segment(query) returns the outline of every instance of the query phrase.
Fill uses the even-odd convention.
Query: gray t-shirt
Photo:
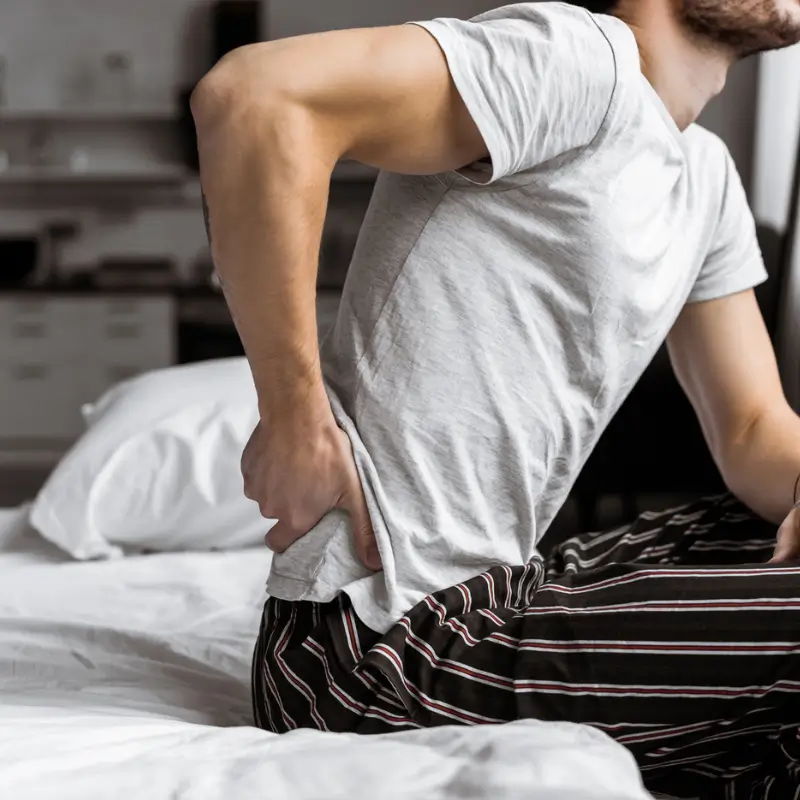
[[[718,138],[694,125],[682,134],[640,69],[639,52],[631,30],[619,20],[560,3],[525,3],[495,10],[470,21],[441,19],[421,24],[439,41],[457,86],[488,147],[492,162],[475,164],[461,172],[422,177],[380,175],[347,280],[338,321],[322,348],[323,371],[336,420],[350,436],[385,570],[373,575],[356,560],[347,515],[335,511],[272,563],[268,592],[285,599],[327,601],[346,591],[360,619],[381,633],[427,594],[469,578],[494,565],[518,565],[529,561],[603,430],[666,337],[683,305],[749,289],[766,278],[745,196],[729,154]]]

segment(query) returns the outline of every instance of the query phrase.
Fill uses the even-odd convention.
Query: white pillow
[[[121,555],[122,548],[164,550],[229,549],[261,544],[272,523],[262,518],[256,504],[244,498],[240,470],[241,453],[258,419],[256,394],[245,358],[212,361],[155,371],[124,382],[111,389],[94,405],[83,407],[88,430],[60,462],[36,498],[31,510],[30,523],[46,538],[80,560]]]

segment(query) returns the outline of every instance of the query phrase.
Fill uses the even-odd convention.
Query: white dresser
[[[170,365],[176,361],[175,301],[168,295],[114,295],[0,294],[0,451],[63,450],[83,429],[80,406],[97,398],[108,388],[122,379],[145,371]]]

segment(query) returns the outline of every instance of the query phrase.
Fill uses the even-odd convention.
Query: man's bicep
[[[462,167],[487,155],[487,148],[453,82],[445,56],[434,38],[419,26],[405,25],[380,28],[335,31],[276,42],[269,55],[269,75],[280,82],[282,91],[292,100],[308,109],[333,157],[354,159],[387,170],[410,174],[433,174]]]
[[[359,88],[352,105],[342,96],[342,107],[355,123],[355,140],[345,156],[396,172],[412,174],[433,174],[461,168],[488,155],[488,147],[453,80],[447,60],[437,41],[423,28],[412,25],[372,30],[364,41],[364,54],[360,61],[374,71],[365,77],[353,75],[353,81]],[[353,72],[360,72],[361,66],[354,63]]]
[[[677,377],[697,413],[706,437],[715,456],[719,460],[723,452],[764,410],[785,402],[774,351],[752,289],[714,300],[687,304],[668,337],[669,354]]]
[[[319,163],[330,167],[338,159],[349,158],[392,171],[413,174],[433,174],[461,167],[487,156],[488,149],[453,83],[445,56],[434,38],[420,27],[409,25],[379,28],[343,30],[294,37],[239,48],[223,58],[198,85],[192,97],[194,114],[211,122],[220,117],[227,118],[229,130],[239,125],[260,128],[266,141],[297,158],[304,158],[311,168]]]

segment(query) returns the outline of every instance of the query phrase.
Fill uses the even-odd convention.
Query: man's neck
[[[624,11],[618,15],[632,29],[639,48],[642,72],[658,94],[680,130],[684,130],[696,120],[705,106],[724,86],[728,70],[734,60],[732,55],[696,40],[682,30],[680,24],[674,17],[667,4],[647,3],[647,13],[632,15],[627,19]]]

